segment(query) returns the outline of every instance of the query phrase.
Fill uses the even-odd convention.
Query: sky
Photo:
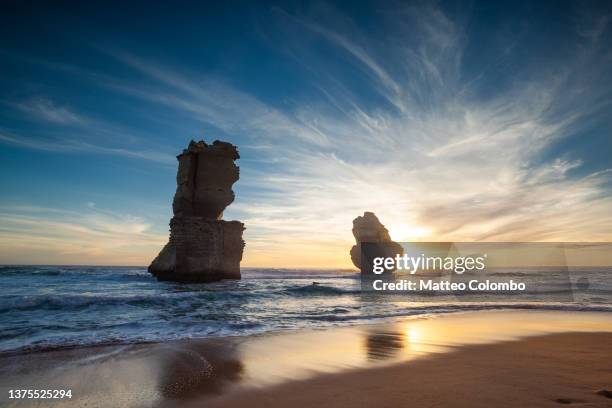
[[[351,267],[352,220],[366,211],[375,212],[396,241],[612,241],[612,8],[609,2],[464,2],[216,2],[222,4],[151,2],[51,2],[3,1],[0,23],[0,264],[148,265],[167,240],[177,166],[176,157],[191,139],[224,140],[239,146],[240,179],[234,186],[236,201],[225,210],[224,218],[246,223],[243,267]]]

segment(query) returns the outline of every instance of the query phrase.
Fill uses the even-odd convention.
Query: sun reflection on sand
[[[423,329],[413,324],[407,323],[404,332],[405,333],[404,340],[405,348],[411,352],[415,352],[417,353],[424,352],[423,347],[424,347],[423,338]]]

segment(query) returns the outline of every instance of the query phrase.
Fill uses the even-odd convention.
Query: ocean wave
[[[358,290],[344,289],[331,286],[324,285],[318,284],[311,284],[309,285],[289,288],[284,290],[284,292],[295,295],[306,296],[320,296],[333,295],[331,296],[358,294],[362,291]]]
[[[145,269],[123,268],[119,270],[111,268],[95,267],[82,268],[74,267],[30,267],[0,266],[0,279],[14,279],[15,277],[26,280],[29,278],[39,279],[48,277],[54,284],[56,278],[62,278],[65,280],[71,280],[75,279],[79,280],[84,279],[95,281],[144,281],[155,282],[155,279]]]
[[[352,270],[338,270],[334,269],[326,270],[290,269],[270,269],[246,268],[242,270],[242,278],[247,280],[258,279],[271,279],[269,280],[282,279],[311,280],[314,279],[360,279],[360,273]]]
[[[430,306],[412,307],[400,310],[377,313],[368,313],[367,310],[362,313],[347,315],[328,314],[297,316],[293,318],[300,319],[306,319],[314,321],[342,322],[361,321],[372,321],[428,315],[438,315],[462,312],[491,311],[516,310],[566,311],[571,312],[612,312],[612,305],[549,304],[527,303],[508,303],[506,304],[461,304],[437,306]]]
[[[511,272],[492,272],[491,275],[493,277],[525,277],[542,276],[542,274],[540,274],[532,272],[524,272],[515,271]]]
[[[19,311],[25,311],[42,309],[49,310],[71,310],[89,307],[90,306],[142,306],[167,305],[173,302],[184,300],[195,301],[214,301],[215,295],[212,291],[210,292],[180,292],[156,294],[120,296],[98,295],[43,295],[5,296],[0,299],[0,313]]]

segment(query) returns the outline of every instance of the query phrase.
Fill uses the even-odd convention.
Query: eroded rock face
[[[177,175],[177,188],[173,202],[173,211],[175,216],[197,216],[212,219],[221,219],[224,209],[234,201],[234,194],[231,187],[239,178],[239,167],[233,162],[239,158],[237,148],[228,142],[215,141],[212,145],[208,145],[203,141],[196,142],[191,141],[188,147],[177,158],[179,162],[179,167]]]
[[[211,146],[202,141],[191,141],[188,147],[178,156],[179,166],[177,177],[177,188],[173,202],[174,215],[170,223],[170,240],[147,269],[160,280],[186,282],[208,282],[224,279],[240,279],[240,266],[244,245],[242,237],[244,226],[240,221],[225,221],[221,220],[224,209],[235,200],[232,185],[239,179],[239,169],[233,161],[240,158],[236,147],[230,143],[215,141]]]
[[[356,245],[351,248],[350,253],[351,259],[353,263],[357,268],[361,268],[361,242],[376,243],[385,243],[387,249],[396,253],[403,254],[403,249],[400,244],[392,241],[388,231],[373,212],[364,212],[364,215],[358,217],[353,220],[353,227],[352,231],[356,241]]]

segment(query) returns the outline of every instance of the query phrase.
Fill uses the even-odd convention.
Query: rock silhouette
[[[148,271],[160,280],[184,282],[209,282],[224,279],[240,279],[240,266],[244,245],[242,237],[244,226],[240,221],[225,221],[221,219],[225,208],[234,201],[232,186],[239,178],[239,169],[234,162],[239,156],[237,149],[234,145],[216,140],[210,146],[203,141],[196,142],[192,140],[187,148],[178,157],[177,188],[173,202],[173,217],[170,222],[170,237],[169,241],[149,266]]]
[[[384,252],[388,252],[393,256],[396,254],[403,254],[403,247],[397,243],[392,241],[388,231],[373,212],[364,212],[364,215],[358,217],[353,220],[353,227],[352,231],[356,241],[356,245],[351,248],[350,253],[351,259],[353,263],[357,268],[361,268],[361,242],[384,244]]]

